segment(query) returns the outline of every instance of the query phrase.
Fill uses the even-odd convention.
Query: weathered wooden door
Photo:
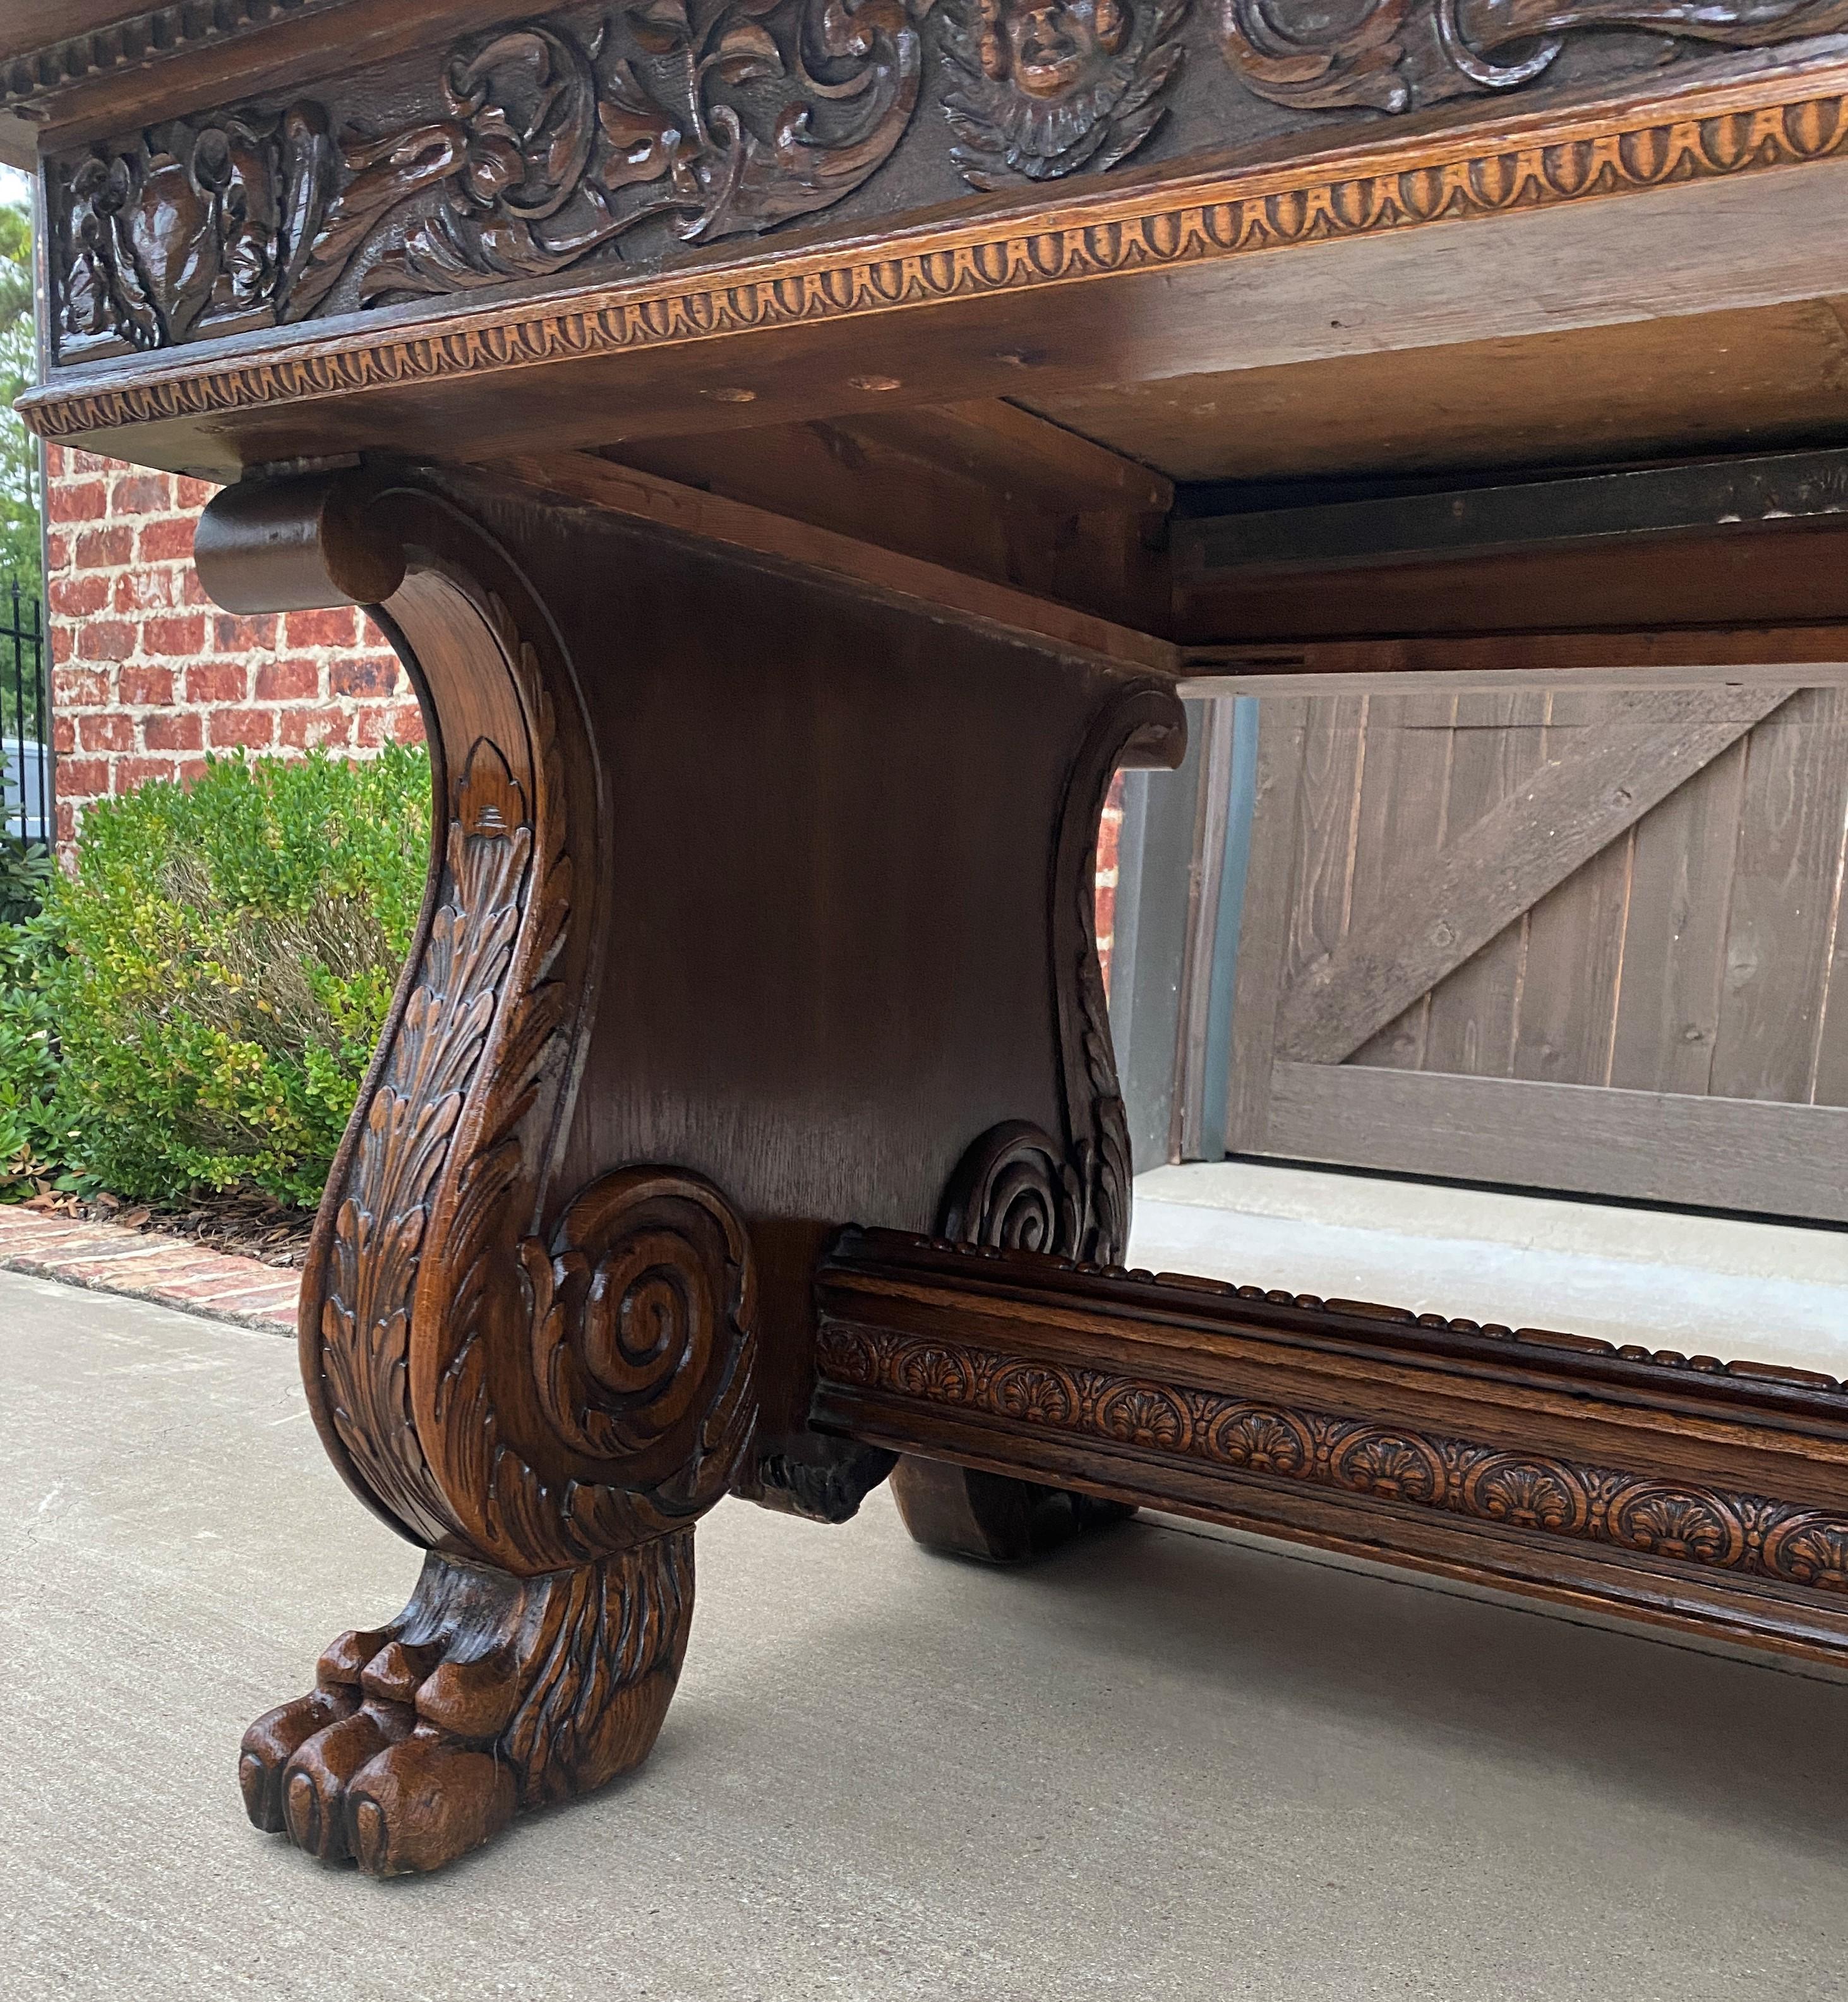
[[[1841,922],[1848,800],[1848,690],[1706,688],[1647,694],[1566,692],[1267,699],[1260,704],[1257,789],[1236,976],[1226,1142],[1229,1151],[1814,1218],[1848,1219],[1848,927]]]

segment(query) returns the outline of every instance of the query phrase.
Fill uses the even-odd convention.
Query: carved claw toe
[[[239,1781],[247,1811],[253,1823],[264,1833],[281,1833],[285,1831],[284,1787],[285,1770],[292,1756],[308,1739],[354,1712],[359,1701],[357,1689],[323,1687],[266,1713],[248,1728],[240,1748]]]
[[[283,1777],[284,1811],[287,1832],[296,1846],[325,1862],[344,1861],[350,1854],[345,1803],[348,1787],[359,1772],[389,1746],[410,1733],[413,1714],[398,1707],[369,1704],[306,1740],[291,1756]]]
[[[685,1648],[692,1606],[692,1532],[682,1529],[595,1564],[526,1580],[431,1555],[411,1606],[390,1628],[342,1636],[321,1658],[321,1685],[310,1695],[266,1714],[245,1734],[239,1777],[252,1821],[324,1861],[356,1861],[363,1871],[380,1876],[431,1871],[493,1838],[521,1808],[544,1806],[592,1790],[645,1758],[668,1708]]]
[[[471,1749],[434,1731],[423,1728],[374,1759],[354,1778],[347,1798],[347,1829],[350,1851],[363,1871],[379,1877],[433,1871],[490,1840],[511,1821],[518,1804],[516,1783],[511,1769],[487,1752]]]

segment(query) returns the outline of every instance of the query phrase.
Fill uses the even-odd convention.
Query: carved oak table
[[[1274,481],[1360,463],[1395,424],[1437,465],[1466,417],[1512,463],[1505,375],[1532,341],[1614,459],[1752,436],[1679,367],[1690,329],[1848,291],[1848,0],[638,0],[519,18],[500,0],[16,0],[0,29],[0,148],[40,172],[46,371],[28,415],[44,437],[225,483],[197,538],[205,586],[233,612],[368,606],[415,678],[434,746],[437,839],[419,939],[323,1209],[303,1299],[303,1369],[326,1448],[361,1499],[429,1554],[408,1607],[330,1646],[310,1691],[251,1727],[240,1772],[257,1826],[376,1874],[435,1868],[531,1808],[594,1788],[646,1756],[675,1686],[692,1607],[694,1524],[724,1493],[838,1522],[891,1471],[913,1533],[940,1547],[1002,1559],[1142,1502],[1839,1664],[1848,1651],[1848,1397],[1830,1379],[1123,1271],[1131,1167],[1093,919],[1099,810],[1116,769],[1180,760],[1183,687],[1445,685],[1493,673],[1834,673],[1848,657],[1846,590],[1801,536],[1749,535],[1750,563],[1715,570],[1700,533],[1611,546],[1585,617],[1585,546],[1492,552],[1463,571],[1369,556],[1393,616],[1335,629],[1324,591],[1229,570],[1168,474],[1257,413]],[[1147,417],[1146,450],[1107,449],[1104,411]]]

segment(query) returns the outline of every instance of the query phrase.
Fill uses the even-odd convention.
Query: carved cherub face
[[[985,72],[996,83],[1011,78],[1017,89],[1041,101],[1062,97],[1093,82],[1121,47],[1128,32],[1128,18],[1120,0],[982,0],[982,60]]]

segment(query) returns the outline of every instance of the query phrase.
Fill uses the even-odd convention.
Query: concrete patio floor
[[[315,2002],[448,2002],[453,1999],[1084,2002],[1093,1998],[1547,1998],[1547,2002],[1780,2002],[1848,1992],[1848,1688],[1152,1524],[1135,1523],[1021,1575],[985,1572],[915,1551],[881,1495],[848,1528],[825,1530],[727,1503],[699,1532],[700,1605],[682,1691],[650,1765],[605,1795],[528,1823],[442,1877],[379,1885],[314,1865],[244,1823],[233,1778],[238,1735],[252,1714],[305,1685],[315,1653],[339,1629],[395,1611],[417,1564],[337,1483],[305,1418],[290,1345],[275,1336],[1,1274],[0,1997],[315,1997]]]
[[[1246,1161],[1160,1167],[1137,1178],[1130,1259],[1137,1264],[1516,1325],[1538,1325],[1620,1342],[1790,1365],[1848,1379],[1848,1231],[1435,1184]]]

